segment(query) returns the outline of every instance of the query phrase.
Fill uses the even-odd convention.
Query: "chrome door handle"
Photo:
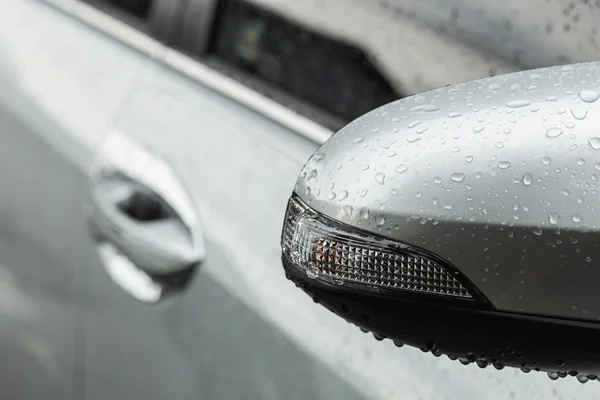
[[[90,226],[106,267],[113,280],[135,297],[143,301],[156,302],[167,294],[182,289],[205,257],[204,238],[197,213],[189,195],[172,167],[160,156],[120,133],[112,133],[108,138],[95,160],[90,173],[88,212]]]

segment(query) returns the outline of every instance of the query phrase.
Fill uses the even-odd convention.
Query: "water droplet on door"
[[[506,169],[510,167],[511,165],[512,164],[508,161],[499,161],[497,164],[498,168],[502,169]]]
[[[465,156],[465,160],[468,164],[469,163],[473,161],[473,156],[467,156],[466,158]]]
[[[538,236],[542,235],[542,229],[540,227],[536,227],[534,228],[533,229],[533,233]]]
[[[473,131],[476,133],[478,133],[484,130],[485,128],[485,127],[481,125],[477,125],[473,127]]]
[[[525,173],[523,177],[523,183],[526,187],[527,186],[531,185],[532,181],[532,175],[529,173]]]
[[[489,90],[496,91],[502,88],[501,87],[500,85],[496,83],[493,83],[488,86],[488,88]]]
[[[588,103],[594,102],[599,98],[599,94],[595,91],[591,90],[584,90],[578,93],[581,100]]]
[[[385,174],[381,173],[377,173],[375,176],[375,180],[381,185],[383,185],[385,180]]]
[[[365,140],[361,137],[357,138],[354,140],[354,143],[358,143],[357,144],[362,142]]]
[[[574,222],[578,223],[582,221],[582,219],[581,215],[576,213],[577,214],[573,214],[572,217],[573,222]]]
[[[434,177],[433,182],[436,184],[441,184],[443,180],[441,179],[443,178],[438,177]]]
[[[338,200],[345,200],[348,196],[349,195],[348,191],[344,190],[340,192],[338,196]]]
[[[541,160],[541,162],[545,165],[549,165],[551,163],[551,159],[548,157],[543,157]]]

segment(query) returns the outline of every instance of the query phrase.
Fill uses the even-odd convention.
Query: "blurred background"
[[[600,20],[600,0],[244,0],[84,0],[183,52],[334,130],[370,110],[393,100],[430,89],[481,77],[560,64],[598,60],[600,53],[598,31]]]

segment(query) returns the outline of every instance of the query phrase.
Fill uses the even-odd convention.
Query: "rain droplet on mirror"
[[[364,207],[360,209],[359,213],[360,217],[364,219],[368,219],[370,214],[368,208]]]
[[[549,129],[548,129],[546,133],[546,137],[551,138],[555,138],[559,136],[563,133],[563,130],[557,127],[553,127]]]
[[[439,110],[439,107],[429,104],[423,104],[412,108],[410,111],[413,112],[434,112]]]
[[[596,101],[599,97],[599,95],[596,91],[592,90],[584,90],[580,92],[579,91],[578,95],[581,100],[587,103],[591,103]]]
[[[507,103],[506,104],[507,107],[512,108],[519,108],[524,107],[531,104],[531,101],[527,100],[515,100]]]
[[[510,167],[511,165],[512,164],[508,161],[499,161],[497,164],[498,168],[502,169],[506,169]]]
[[[395,168],[395,172],[399,174],[402,174],[408,170],[408,166],[404,164],[400,164]]]
[[[587,110],[583,109],[572,109],[571,112],[574,118],[578,120],[584,120],[587,115]]]
[[[461,182],[465,179],[465,175],[463,173],[455,172],[457,173],[453,173],[450,177],[451,180],[455,182]]]
[[[600,138],[598,137],[593,137],[589,139],[588,142],[593,149],[596,150],[600,149]]]

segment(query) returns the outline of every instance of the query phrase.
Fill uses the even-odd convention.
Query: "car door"
[[[73,399],[74,384],[78,376],[77,369],[78,324],[81,313],[78,307],[76,286],[78,273],[72,246],[76,245],[77,232],[81,229],[79,222],[72,214],[72,209],[78,206],[85,176],[68,158],[66,154],[53,147],[60,133],[49,117],[36,108],[35,100],[25,98],[16,88],[10,94],[10,102],[19,101],[18,112],[5,103],[7,91],[2,90],[3,97],[0,101],[0,180],[2,187],[0,198],[0,356],[3,361],[0,367],[0,396],[4,398],[55,399]],[[20,111],[28,112],[28,116],[20,115]]]

